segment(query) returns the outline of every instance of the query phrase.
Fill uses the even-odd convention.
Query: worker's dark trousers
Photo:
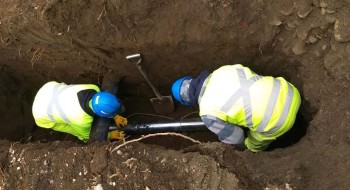
[[[91,128],[89,142],[97,142],[95,141],[101,142],[106,141],[108,137],[109,127],[113,124],[114,120],[110,118],[96,117],[95,117]],[[119,84],[123,77],[118,76],[118,75],[113,73],[109,73],[104,77],[101,89],[103,90],[101,91],[106,91],[111,93],[117,96],[119,88]]]

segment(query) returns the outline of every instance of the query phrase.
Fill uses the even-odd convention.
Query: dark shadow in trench
[[[277,148],[285,148],[296,143],[306,135],[309,124],[318,110],[311,107],[310,103],[305,100],[303,100],[294,126],[286,133],[273,142],[269,147],[267,151],[271,151]],[[139,99],[130,97],[130,95],[136,95],[126,93],[130,87],[121,82],[121,98],[125,100],[127,111],[124,116],[131,115],[138,112],[152,113],[153,111],[147,97],[142,97]],[[262,74],[270,73],[274,76],[283,76],[289,81],[290,81],[297,86],[301,86],[302,81],[295,77],[295,73],[298,73],[297,66],[293,67],[289,66],[287,70],[286,66],[280,68],[271,66],[272,67],[256,67],[257,73]],[[156,138],[152,138],[142,141],[147,144],[154,144],[177,150],[190,146],[190,142],[183,141],[183,139],[175,137],[158,137]],[[35,133],[38,135],[33,135],[31,140],[45,140],[49,139],[68,140],[67,135],[52,131],[48,135],[46,131],[42,130],[44,134],[41,136],[40,129]],[[211,132],[200,132],[196,133],[185,134],[204,142],[213,142],[218,141],[217,137]],[[177,112],[175,118],[178,118],[186,113],[194,110],[186,110],[183,106],[178,106]],[[141,121],[146,121],[150,119],[143,118]],[[135,117],[130,120],[136,119]],[[38,129],[36,126],[34,129]],[[139,91],[134,89],[133,89],[135,91]]]

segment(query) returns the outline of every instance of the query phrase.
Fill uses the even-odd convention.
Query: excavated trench
[[[181,1],[158,0],[101,1],[29,0],[0,1],[0,99],[2,103],[0,107],[1,120],[0,131],[0,189],[91,189],[99,183],[104,189],[347,189],[350,166],[349,131],[350,112],[349,91],[350,71],[349,58],[350,22],[347,18],[350,12],[350,3],[346,0],[285,0],[272,3],[264,0],[252,1],[225,0]],[[302,103],[296,124],[292,130],[272,144],[269,150],[256,154],[246,151],[241,152],[230,146],[219,143],[214,135],[208,132],[188,133],[184,134],[202,142],[198,144],[179,137],[153,137],[115,149],[120,143],[82,144],[69,135],[38,128],[34,123],[31,113],[31,105],[36,92],[47,81],[54,80],[69,83],[93,83],[100,84],[104,75],[110,72],[115,72],[126,77],[120,87],[120,97],[125,104],[130,121],[158,121],[166,119],[158,116],[144,115],[138,113],[154,114],[148,99],[153,96],[148,86],[142,79],[134,66],[125,60],[125,55],[141,52],[144,58],[143,64],[151,78],[164,96],[170,93],[169,87],[172,81],[182,75],[196,75],[203,70],[212,71],[222,65],[239,63],[248,66],[256,72],[263,75],[282,76],[294,84],[302,93]],[[177,119],[198,110],[177,105],[176,112],[166,116]]]

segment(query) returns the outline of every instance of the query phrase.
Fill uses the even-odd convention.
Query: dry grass
[[[31,60],[32,69],[34,68],[34,64],[39,61],[41,57],[45,50],[46,49],[38,48],[33,52]]]
[[[127,145],[132,143],[141,141],[147,138],[159,136],[177,136],[185,139],[197,144],[201,144],[201,142],[190,137],[177,133],[170,132],[168,133],[160,133],[150,134],[143,136],[139,138],[128,141],[125,142],[117,146],[111,150],[111,154],[112,153]]]

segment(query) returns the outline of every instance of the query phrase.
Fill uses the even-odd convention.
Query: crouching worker
[[[197,78],[183,77],[175,81],[172,86],[172,94],[177,101],[184,105],[199,105],[200,117],[209,130],[215,133],[221,142],[235,145],[242,148],[246,148],[253,152],[258,152],[266,149],[270,143],[291,129],[295,121],[296,117],[301,101],[299,92],[294,86],[281,77],[261,76],[255,73],[248,68],[238,64],[223,66],[216,70],[212,73],[202,72]],[[247,135],[244,134],[243,128],[247,129]]]
[[[115,121],[117,126],[123,126],[127,124],[127,119],[117,115],[122,111],[123,106],[117,97],[109,92],[101,92],[99,87],[93,84],[85,84],[69,85],[52,81],[42,86],[37,93],[34,100],[32,108],[32,112],[36,123],[39,127],[46,128],[61,132],[67,133],[75,136],[83,142],[88,142],[90,135],[90,131],[94,121],[100,118],[105,118],[109,121]],[[99,141],[107,140],[107,135],[109,140],[123,138],[123,134],[120,134],[116,131],[108,133],[108,122],[104,122],[105,124],[105,135],[96,135],[106,139],[96,139]]]

